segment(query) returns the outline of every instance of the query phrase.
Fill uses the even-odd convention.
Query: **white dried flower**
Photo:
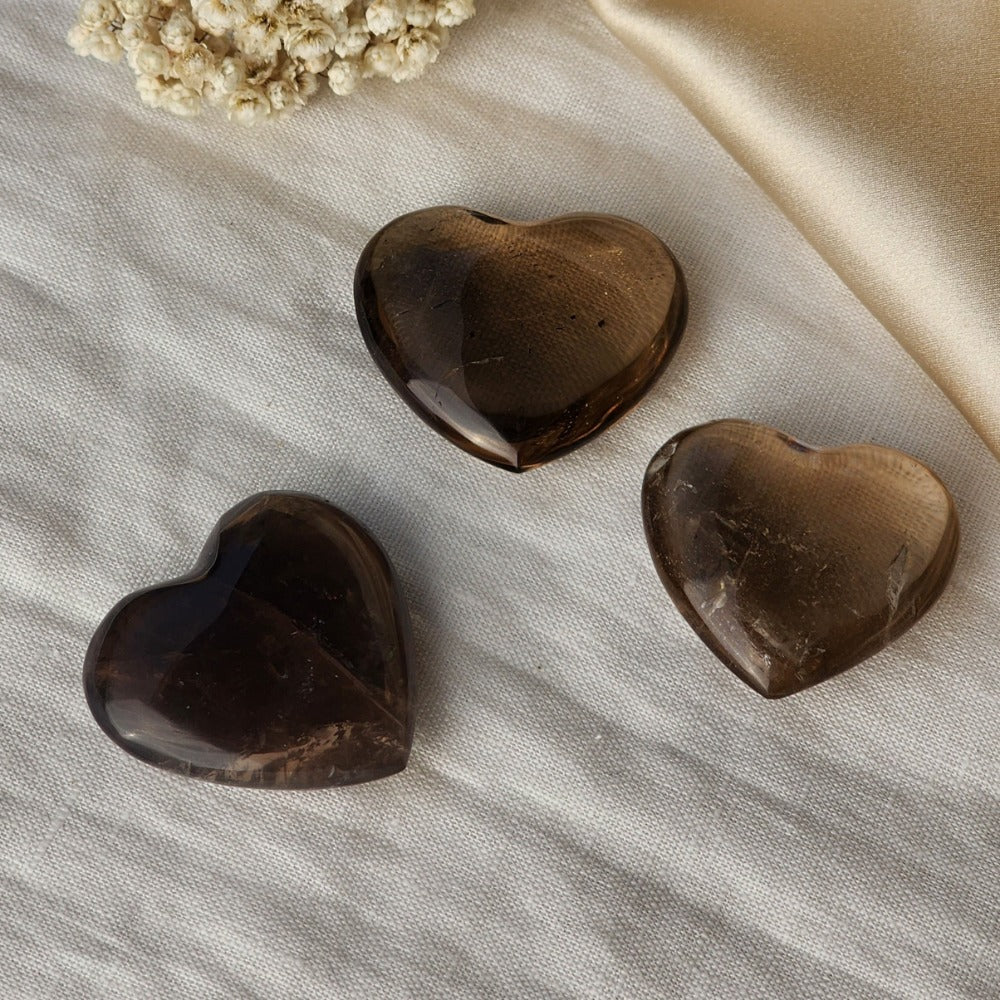
[[[314,5],[322,16],[333,22],[337,15],[344,13],[347,9],[352,4],[353,0],[315,0]]]
[[[217,69],[216,76],[221,91],[226,94],[231,94],[242,88],[247,79],[247,65],[243,55],[232,55],[224,58]]]
[[[301,61],[303,69],[312,74],[317,75],[326,71],[330,65],[334,58],[333,53],[328,53],[309,59],[305,59]]]
[[[181,52],[194,42],[196,26],[189,16],[181,10],[175,10],[160,30],[161,43],[172,52]]]
[[[271,106],[273,112],[279,113],[291,109],[296,103],[297,95],[293,86],[285,80],[271,80],[266,86],[266,95]]]
[[[79,54],[85,56],[89,54],[87,50],[89,43],[89,39],[93,29],[90,27],[81,23],[76,23],[69,31],[66,37],[67,43]]]
[[[230,119],[245,125],[255,124],[270,116],[271,106],[267,96],[261,87],[243,87],[230,96],[228,102],[228,111]]]
[[[67,37],[67,41],[80,55],[93,57],[105,62],[114,63],[119,61],[123,51],[118,41],[116,33],[107,25],[90,25],[78,24],[73,27]]]
[[[67,39],[78,53],[114,62],[126,52],[142,103],[184,116],[196,115],[204,104],[225,110],[233,121],[249,124],[282,116],[303,105],[318,90],[320,76],[325,74],[330,88],[338,96],[352,93],[363,78],[380,77],[401,81],[417,78],[436,60],[447,40],[448,30],[474,14],[474,0],[81,0],[77,22]]]
[[[422,28],[412,28],[397,40],[396,45],[399,64],[392,75],[392,79],[397,82],[414,79],[422,75],[428,66],[437,60],[440,49],[438,35]]]
[[[160,94],[162,89],[163,83],[158,77],[139,75],[136,80],[136,88],[143,103],[151,107],[159,107],[160,101]]]
[[[129,64],[138,75],[165,77],[169,75],[171,64],[171,56],[168,50],[163,46],[148,42],[141,44],[129,52],[128,57]]]
[[[281,70],[280,78],[291,85],[299,99],[298,103],[303,103],[317,92],[319,85],[318,75],[306,66],[290,59]]]
[[[130,18],[124,22],[118,34],[119,45],[128,53],[142,44],[152,40],[152,35],[144,20]]]
[[[387,35],[402,30],[406,25],[406,0],[371,0],[366,11],[367,26],[373,35]]]
[[[94,32],[89,39],[88,54],[98,60],[110,63],[116,63],[120,61],[123,51],[117,39],[116,33],[105,27]]]
[[[359,60],[349,59],[336,61],[327,69],[328,82],[331,90],[337,95],[344,96],[351,94],[355,91],[362,78],[362,70]]]
[[[406,10],[406,21],[410,26],[422,28],[430,28],[435,22],[437,15],[437,6],[435,0],[411,0]]]
[[[210,33],[220,35],[236,29],[246,21],[249,13],[244,0],[191,0],[191,7],[194,18],[199,27]]]
[[[475,14],[475,0],[438,0],[437,7],[437,22],[443,26],[448,27],[459,26]]]
[[[164,87],[160,99],[160,106],[174,114],[184,117],[193,117],[200,113],[201,105],[201,97],[199,92],[186,86],[177,80]]]
[[[287,26],[283,18],[277,14],[264,14],[245,21],[234,32],[234,40],[236,47],[252,60],[266,62],[273,60],[281,49],[284,35],[287,30]]]
[[[200,92],[209,78],[214,75],[215,61],[212,53],[205,45],[193,44],[173,59],[171,67],[172,74],[178,78],[184,85]]]
[[[338,56],[345,59],[361,56],[371,41],[371,36],[365,20],[360,18],[352,18],[349,22],[347,27],[338,40],[335,50]]]
[[[290,28],[284,40],[285,49],[292,58],[302,60],[313,59],[331,53],[335,48],[338,34],[335,27],[325,20],[318,18],[310,18],[299,22]],[[346,17],[341,28],[346,28]]]
[[[119,16],[118,6],[111,0],[83,0],[79,12],[78,21],[82,26],[94,28],[109,25]]]
[[[390,77],[396,72],[400,63],[399,56],[395,42],[391,41],[383,41],[371,46],[364,52],[363,61],[363,76],[368,77]]]
[[[117,5],[121,13],[125,18],[138,19],[144,19],[152,14],[155,5],[153,0],[117,0]]]
[[[253,87],[264,87],[276,71],[277,65],[277,61],[265,62],[255,62],[248,59],[247,72],[247,85]]]

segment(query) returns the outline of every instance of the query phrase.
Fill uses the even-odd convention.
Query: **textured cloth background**
[[[126,70],[78,59],[63,45],[70,3],[7,4],[0,130],[0,700],[0,995],[6,998],[770,998],[995,998],[1000,990],[1000,673],[997,669],[1000,467],[961,416],[707,133],[603,28],[582,0],[486,2],[430,76],[415,86],[372,85],[344,102],[329,98],[280,126],[246,132],[215,117],[182,123],[139,106]],[[101,735],[82,698],[80,666],[92,629],[124,593],[186,570],[221,512],[264,487],[317,492],[364,521],[394,559],[415,615],[419,699],[416,748],[405,774],[367,787],[295,794],[257,793],[188,782],[132,761]],[[595,442],[550,466],[518,478],[470,459],[417,422],[370,363],[353,319],[352,266],[369,235],[396,214],[434,203],[461,203],[515,218],[600,209],[636,218],[664,237],[685,266],[693,298],[689,330],[668,372],[641,407]],[[783,703],[761,701],[714,660],[668,602],[644,546],[638,496],[647,459],[677,429],[725,415],[764,420],[821,445],[873,439],[926,460],[955,492],[965,543],[951,588],[922,624],[863,667]]]

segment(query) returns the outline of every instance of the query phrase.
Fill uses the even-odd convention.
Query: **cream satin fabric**
[[[998,285],[1000,214],[1000,4],[993,0],[720,0],[590,0],[612,31],[654,66],[689,107],[769,193],[861,299],[946,392],[1000,457],[1000,292]]]

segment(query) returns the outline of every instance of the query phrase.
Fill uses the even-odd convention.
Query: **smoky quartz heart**
[[[666,443],[648,466],[643,490],[644,528],[659,575],[680,611],[712,651],[745,682],[769,699],[792,694],[840,673],[877,652],[910,627],[932,606],[946,585],[956,557],[959,533],[955,504],[943,483],[915,458],[874,444],[815,450],[773,429],[742,421],[725,420],[686,430]]]
[[[131,595],[113,609],[95,634],[86,657],[84,679],[87,700],[98,723],[117,744],[143,761],[183,774],[228,784],[261,787],[313,788],[369,781],[401,771],[407,763],[412,737],[408,616],[389,562],[377,544],[357,522],[320,499],[292,492],[255,495],[226,514],[216,527],[195,570],[180,579]]]
[[[516,471],[530,469],[574,449],[633,408],[664,368],[682,333],[688,308],[684,278],[671,252],[655,235],[636,223],[604,215],[575,215],[534,223],[513,223],[459,207],[438,207],[406,215],[389,224],[371,240],[359,260],[355,283],[357,314],[366,345],[389,382],[420,417],[461,448],[492,464]]]

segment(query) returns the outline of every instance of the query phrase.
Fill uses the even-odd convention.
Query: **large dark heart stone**
[[[573,449],[623,415],[638,402],[666,364],[681,335],[686,317],[687,299],[683,276],[671,253],[655,235],[635,223],[609,216],[577,215],[531,224],[512,223],[453,206],[413,213],[393,221],[369,242],[357,267],[355,290],[358,317],[368,349],[391,384],[425,421],[463,449],[491,463],[521,472]]]
[[[408,617],[386,556],[358,523],[323,501],[300,494],[272,493],[254,496],[227,513],[218,524],[195,570],[176,581],[129,596],[108,615],[94,637],[86,657],[84,680],[87,700],[99,724],[116,743],[143,761],[188,775],[240,786],[304,788],[350,784],[384,777],[405,768],[411,743]]]
[[[947,488],[920,462],[900,452],[868,444],[817,451],[772,429],[745,422],[726,420],[690,429],[674,437],[656,454],[646,473],[643,502],[646,533],[660,577],[679,609],[712,651],[745,682],[768,698],[792,694],[844,671],[879,650],[915,623],[940,596],[956,559],[959,533],[956,509]]]

